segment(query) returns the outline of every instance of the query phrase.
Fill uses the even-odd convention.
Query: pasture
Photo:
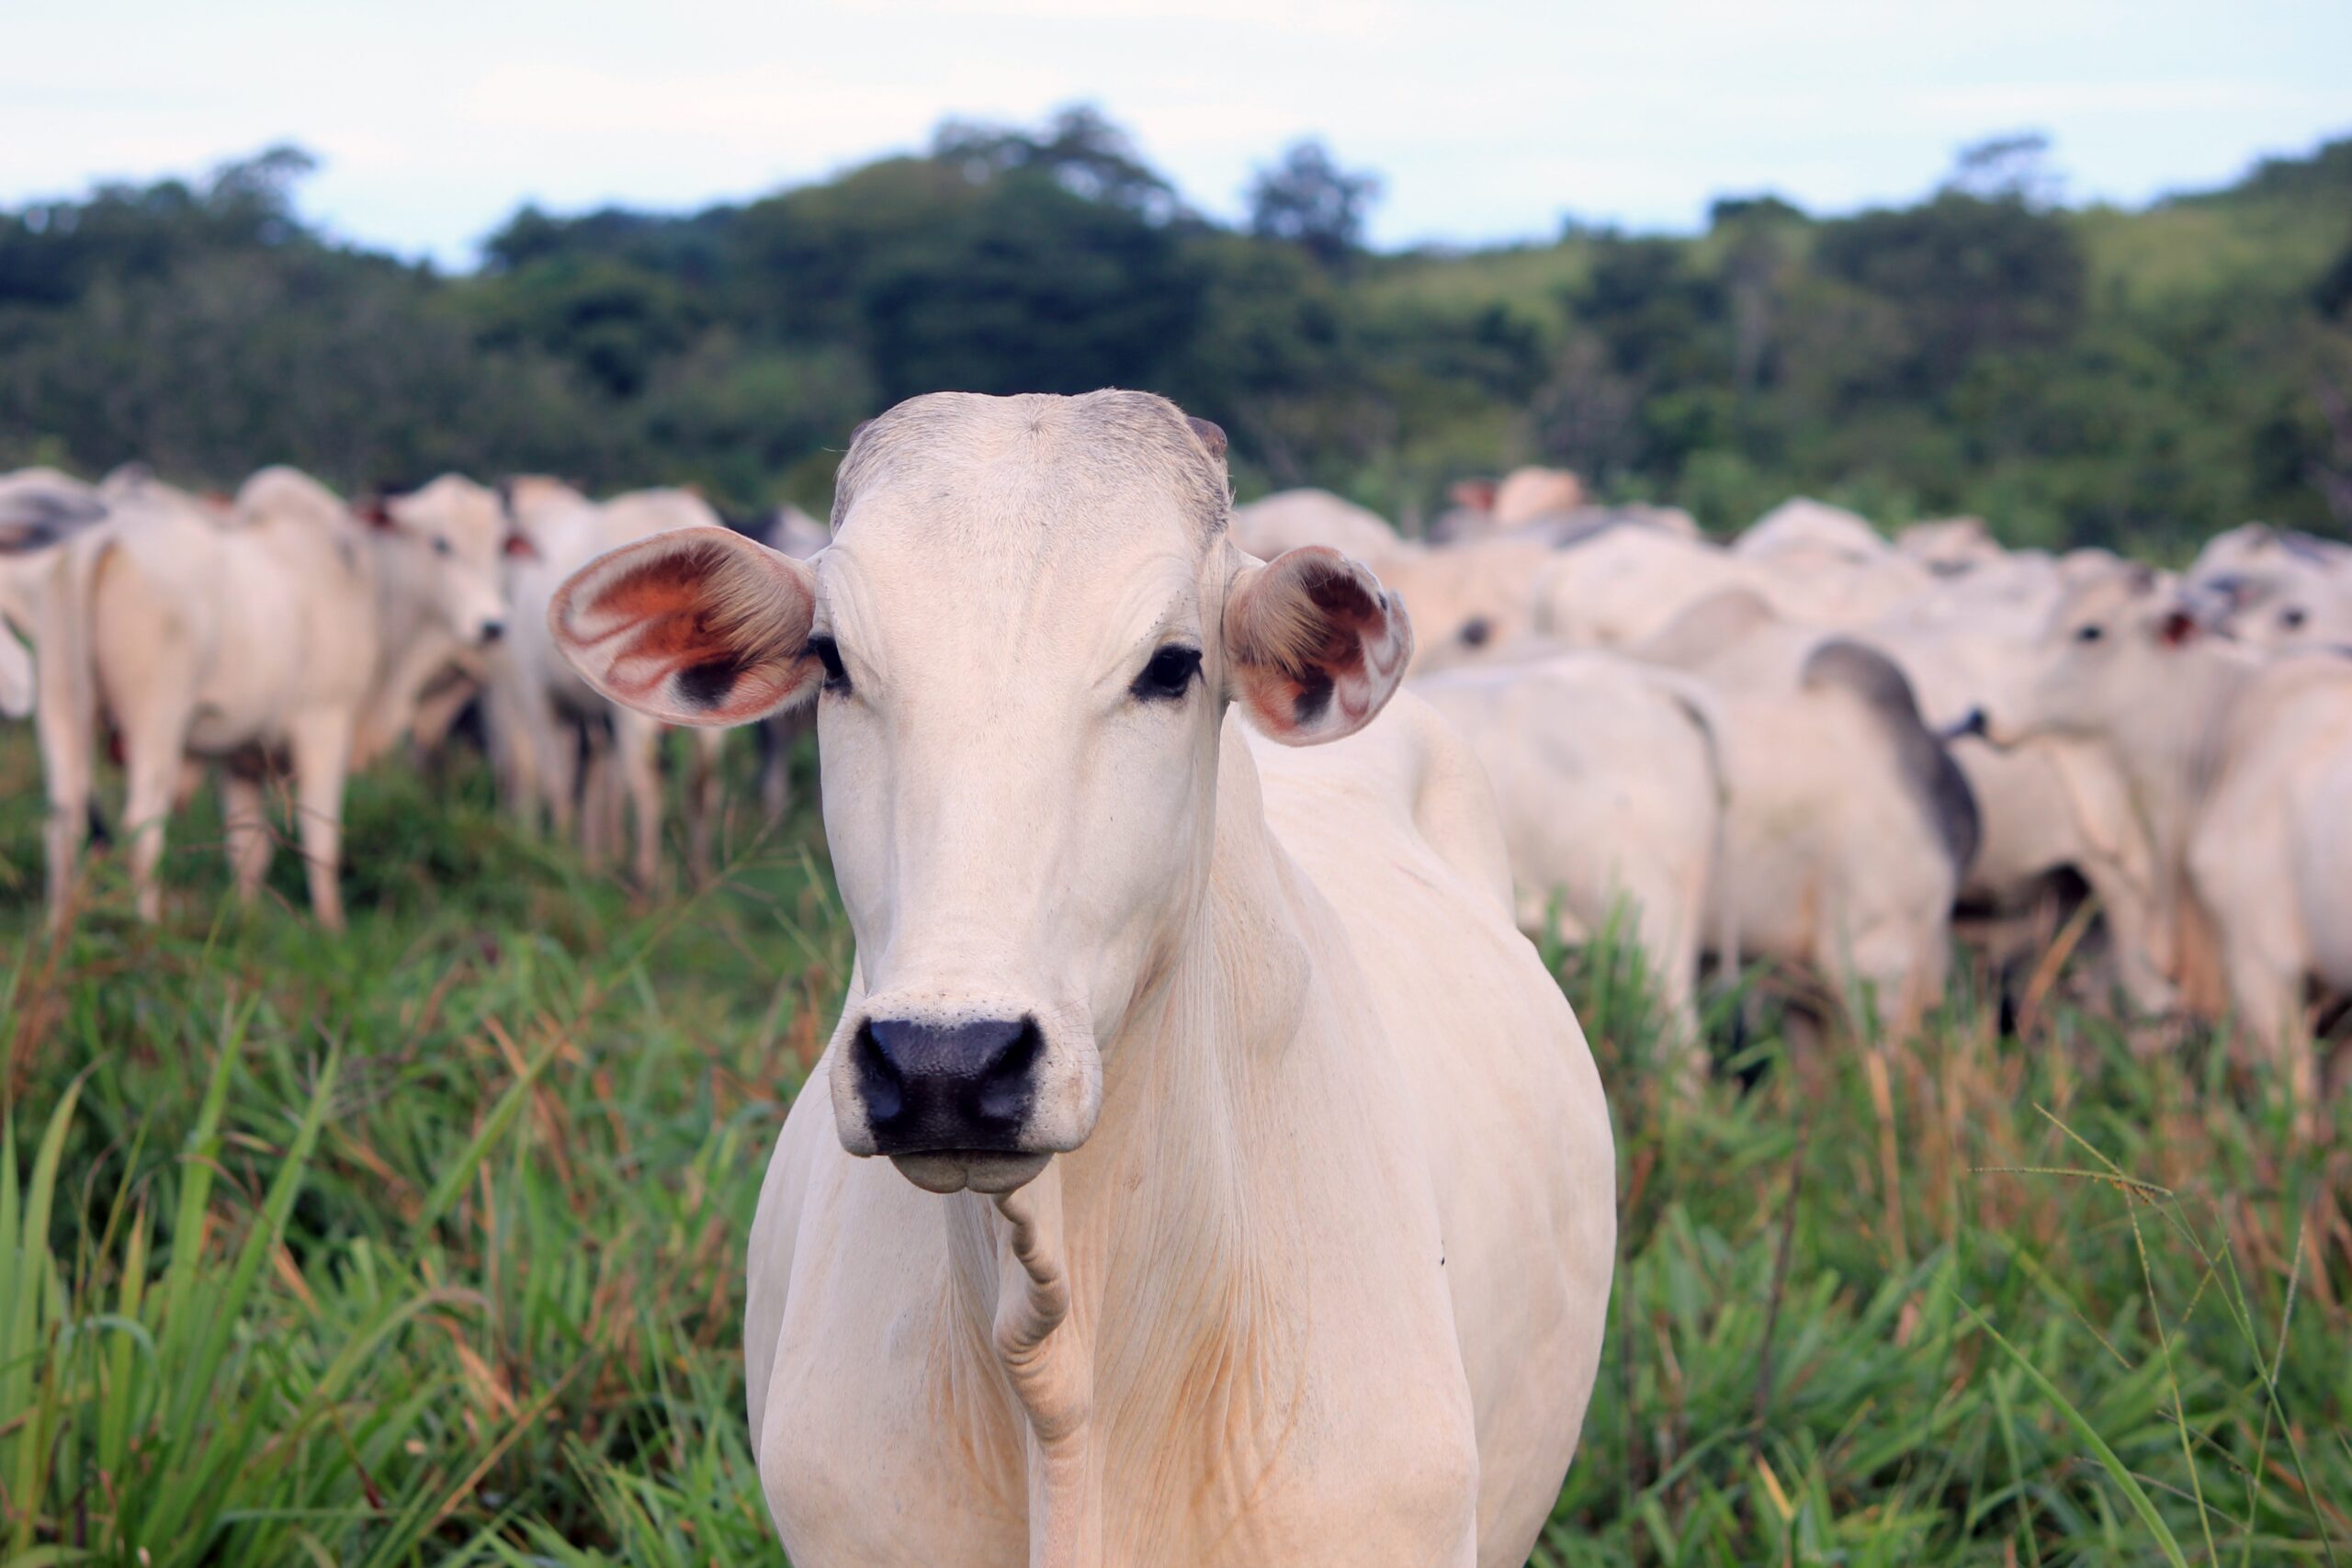
[[[778,1562],[745,1440],[740,1346],[743,1247],[768,1146],[838,1008],[852,950],[808,796],[779,832],[760,833],[740,741],[717,886],[643,899],[506,823],[481,765],[461,753],[442,779],[395,764],[355,780],[347,811],[347,937],[307,919],[291,853],[250,912],[231,901],[209,788],[174,822],[164,923],[138,925],[119,853],[98,857],[80,924],[62,947],[41,936],[40,765],[26,731],[0,733],[0,1028],[7,1051],[5,1157],[0,1157],[0,1562],[724,1564]],[[1619,1132],[1622,1256],[1600,1383],[1538,1563],[2331,1562],[2352,1554],[2352,1114],[2304,1144],[2272,1086],[2243,1079],[2202,1030],[2136,1036],[2083,1006],[2064,930],[2006,1016],[1966,966],[1922,1043],[1789,1046],[1763,975],[1743,1028],[1720,990],[1706,1004],[1719,1073],[1694,1099],[1669,1094],[1634,958],[1608,941],[1555,963],[1597,1050]]]

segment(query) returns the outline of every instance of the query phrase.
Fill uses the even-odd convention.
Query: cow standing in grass
[[[343,925],[338,881],[343,791],[362,716],[378,710],[408,650],[388,628],[431,626],[467,647],[496,639],[506,612],[494,566],[458,550],[418,516],[384,515],[371,527],[309,477],[281,467],[254,474],[225,517],[162,489],[129,489],[112,501],[107,526],[74,545],[47,604],[54,625],[41,637],[42,750],[51,799],[50,874],[52,919],[63,912],[88,809],[98,719],[109,717],[120,737],[129,793],[124,814],[140,916],[153,921],[162,911],[158,874],[166,821],[188,761],[220,763],[225,838],[239,897],[257,893],[273,847],[265,812],[265,778],[282,758],[290,766],[313,909],[326,927]]]
[[[600,691],[669,722],[733,725],[817,699],[829,840],[860,956],[842,1021],[773,1157],[752,1237],[746,1348],[752,1425],[767,1503],[798,1564],[1325,1564],[1516,1568],[1550,1513],[1593,1386],[1612,1263],[1614,1157],[1603,1095],[1579,1028],[1512,918],[1491,794],[1461,741],[1409,695],[1378,720],[1412,649],[1405,614],[1365,569],[1326,548],[1257,562],[1227,539],[1223,434],[1141,393],[1070,398],[939,395],[904,403],[861,431],[842,465],[831,547],[805,564],[720,529],[665,534],[606,556],[571,578],[552,605],[557,641]]]

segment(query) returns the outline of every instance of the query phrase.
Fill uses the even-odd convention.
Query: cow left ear
[[[718,728],[752,722],[812,696],[824,679],[824,667],[808,645],[815,607],[815,578],[811,568],[722,527],[701,526],[662,532],[608,552],[579,570],[559,588],[548,608],[548,625],[556,648],[593,687],[616,702],[667,723]]]
[[[1403,604],[1366,567],[1329,547],[1310,546],[1287,552],[1271,562],[1248,566],[1232,582],[1223,617],[1223,637],[1233,694],[1262,733],[1287,745],[1308,745],[1339,739],[1363,728],[1395,693],[1411,660],[1414,636]]]

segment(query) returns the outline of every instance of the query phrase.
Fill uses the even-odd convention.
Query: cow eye
[[[446,557],[453,554],[453,547],[449,539],[445,536],[436,536],[432,542],[433,550],[437,555]]]
[[[2306,620],[2306,613],[2301,606],[2290,606],[2282,611],[2278,618],[2280,626],[2285,629],[2293,630],[2301,627]]]
[[[2095,623],[2080,626],[2075,634],[2075,641],[2085,644],[2097,643],[2106,635],[2104,626]]]
[[[834,694],[845,694],[851,690],[851,684],[835,639],[829,636],[814,636],[809,638],[805,649],[806,655],[816,658],[820,663],[825,674],[824,690]]]
[[[1202,655],[1198,649],[1170,643],[1158,649],[1130,687],[1134,696],[1142,701],[1174,701],[1182,698],[1201,666]]]

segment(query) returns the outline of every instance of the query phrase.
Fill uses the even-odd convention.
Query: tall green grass
[[[144,930],[103,860],[84,921],[61,948],[38,936],[39,790],[27,747],[7,736],[0,763],[0,1562],[29,1563],[729,1563],[777,1562],[745,1439],[738,1350],[744,1242],[768,1145],[831,1016],[851,954],[809,818],[772,837],[734,822],[720,886],[641,900],[503,826],[476,774],[434,783],[395,770],[360,782],[351,809],[353,931],[337,941],[310,927],[289,858],[250,915],[229,908],[207,801],[176,824],[166,923]],[[1790,1028],[1765,976],[1709,1009],[1716,1080],[1695,1099],[1676,1095],[1637,963],[1612,937],[1556,960],[1601,1059],[1620,1131],[1623,1256],[1600,1386],[1537,1563],[2352,1562],[2352,1176],[2345,1137],[2298,1145],[2286,1109],[2197,1033],[2156,1043],[2055,999],[2022,1040],[2001,1034],[1996,1007],[1962,993],[1917,1044],[1858,1043]]]

